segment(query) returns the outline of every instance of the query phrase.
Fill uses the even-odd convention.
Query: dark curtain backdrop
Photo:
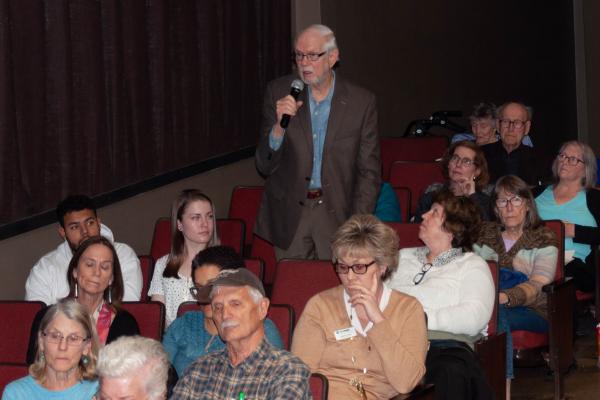
[[[0,198],[2,202],[0,225],[53,208],[60,199],[71,193],[100,194],[223,154],[253,145],[257,142],[262,94],[267,81],[290,70],[290,2],[278,0],[101,0],[0,0]]]

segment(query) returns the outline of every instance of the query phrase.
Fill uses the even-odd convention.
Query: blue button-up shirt
[[[326,98],[319,102],[314,99],[312,95],[311,87],[308,85],[309,110],[310,108],[313,144],[313,165],[309,189],[316,189],[321,188],[321,173],[323,153],[324,144],[327,131],[329,115],[330,115],[331,103],[335,87],[335,75],[330,89]],[[284,138],[275,139],[271,132],[269,140],[270,147],[277,152],[280,147]]]

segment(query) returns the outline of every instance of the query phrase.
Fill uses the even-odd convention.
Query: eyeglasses
[[[421,272],[417,273],[413,278],[413,283],[416,285],[420,284],[423,280],[425,275],[432,267],[432,263],[427,263],[422,265]]]
[[[335,269],[338,274],[345,274],[349,273],[350,268],[355,274],[357,274],[361,275],[366,273],[368,268],[369,267],[375,263],[375,260],[374,260],[367,264],[356,264],[349,266],[339,262],[334,263],[334,265]]]
[[[89,337],[83,337],[76,334],[71,334],[65,337],[62,333],[55,331],[49,332],[42,332],[42,335],[47,338],[45,339],[50,343],[56,344],[60,344],[64,338],[68,346],[79,346],[85,341],[89,340]]]
[[[567,155],[563,153],[558,153],[557,157],[559,161],[566,161],[568,165],[572,166],[576,166],[579,163],[585,164],[586,163],[582,160],[574,156],[567,156]]]
[[[464,159],[457,155],[454,155],[450,158],[449,162],[458,166],[462,166],[469,167],[473,165],[475,165],[475,161],[465,157]]]
[[[325,54],[326,54],[326,50],[325,52],[317,53],[309,53],[305,54],[297,51],[293,53],[293,56],[297,62],[301,62],[305,57],[308,60],[313,62],[316,61]]]
[[[518,196],[514,196],[510,198],[500,198],[496,199],[496,206],[499,208],[506,208],[509,202],[513,207],[519,207],[524,203],[524,199],[522,197]]]
[[[517,120],[501,119],[500,118],[499,123],[501,128],[506,128],[510,129],[511,125],[512,125],[514,129],[522,129],[528,121]]]

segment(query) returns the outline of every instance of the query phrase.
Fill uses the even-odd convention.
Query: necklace
[[[366,389],[365,391],[364,385],[360,377],[358,376],[354,376],[349,382],[358,392],[361,396],[361,400],[367,400]],[[368,371],[366,367],[361,368],[356,368],[364,375],[366,375],[367,371]],[[352,354],[351,360],[353,365],[356,366],[357,362],[356,357]],[[370,345],[368,349],[370,353]]]

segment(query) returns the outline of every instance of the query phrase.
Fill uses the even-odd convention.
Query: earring
[[[112,304],[112,287],[110,284],[108,287],[108,303],[111,304]]]
[[[83,355],[81,358],[81,362],[84,367],[85,367],[89,364],[90,360],[90,359],[87,355]]]
[[[75,282],[74,295],[75,298],[78,298],[78,286],[77,282]]]
[[[45,362],[45,355],[44,351],[41,351],[39,357],[41,362]]]

